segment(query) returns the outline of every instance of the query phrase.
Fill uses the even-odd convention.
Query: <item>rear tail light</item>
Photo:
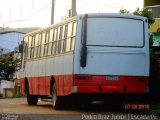
[[[148,78],[146,77],[141,77],[137,79],[139,80],[137,81],[142,82],[147,82]]]
[[[74,79],[75,77],[75,80],[89,80],[89,76],[87,75],[75,75]]]

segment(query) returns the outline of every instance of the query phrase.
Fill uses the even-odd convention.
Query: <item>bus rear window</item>
[[[143,47],[144,45],[144,25],[142,20],[133,19],[121,18],[88,18],[87,23],[87,45],[100,46],[108,46],[127,47]]]

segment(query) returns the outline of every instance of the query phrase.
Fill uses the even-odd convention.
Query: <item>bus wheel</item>
[[[38,96],[34,95],[30,95],[29,92],[29,88],[28,84],[26,85],[27,89],[27,101],[29,105],[36,105],[38,102]]]
[[[31,95],[27,94],[27,101],[29,105],[36,105],[38,102],[38,97],[35,95]]]
[[[117,96],[113,97],[111,96],[110,98],[103,100],[104,109],[105,108],[111,110],[121,110],[122,108],[122,100],[119,96],[119,99]]]
[[[53,85],[52,94],[52,105],[55,110],[58,110],[63,108],[62,101],[63,103],[62,98],[63,97],[57,96],[57,93],[56,84]]]

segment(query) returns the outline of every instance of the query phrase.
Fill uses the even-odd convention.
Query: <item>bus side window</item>
[[[47,30],[46,34],[44,47],[44,55],[45,57],[48,53],[49,40],[49,32]]]
[[[24,42],[23,55],[25,61],[27,59],[28,51],[28,37],[27,35],[24,39]]]
[[[27,58],[28,48],[28,36],[24,38],[24,48],[23,53],[25,56],[24,55],[24,60],[28,59]]]
[[[63,53],[64,53],[64,45],[65,37],[65,33],[66,29],[65,31],[66,25],[63,25],[62,28],[62,36],[61,41],[62,39],[60,52]]]
[[[56,52],[58,55],[61,51],[61,47],[62,37],[62,29],[63,27],[62,26],[58,28],[58,34],[57,43]]]
[[[41,57],[45,56],[44,55],[44,46],[46,34],[46,32],[43,32],[42,36],[42,40],[41,44],[42,42],[41,47]]]
[[[27,59],[31,59],[31,48],[32,36],[29,36],[28,45],[28,52]]]
[[[25,68],[26,58],[27,60],[28,48],[28,37],[27,35],[24,39],[24,41],[23,46],[24,44],[23,51],[23,55],[22,53],[23,57],[22,55],[23,58],[22,61],[23,59],[22,63],[23,67],[22,65],[23,70]]]
[[[38,44],[37,53],[37,57],[40,57],[41,53],[41,46],[42,38],[42,34],[40,33],[38,37]]]
[[[52,53],[52,48],[53,36],[53,29],[51,29],[49,35],[49,44],[48,51],[48,55],[51,55]]]
[[[69,23],[68,26],[67,36],[66,47],[66,52],[71,51],[71,37],[72,33],[73,23]]]
[[[65,52],[66,44],[67,30],[68,26],[67,25],[63,25],[62,38],[61,52],[62,53],[64,53]]]
[[[56,45],[55,54],[59,53],[58,52],[58,44],[59,40],[58,42],[59,39],[60,27],[57,28],[57,34],[56,43],[55,47]]]
[[[52,45],[52,53],[55,54],[56,52],[56,48],[57,36],[57,28],[55,28],[54,31],[54,35]]]
[[[31,49],[31,60],[34,56],[34,52],[35,42],[35,36],[32,36]]]
[[[75,43],[76,31],[77,27],[77,23],[75,21],[73,24],[73,28],[71,40],[71,51],[75,50],[74,49]]]
[[[34,54],[34,58],[37,58],[38,46],[38,40],[39,34],[36,34],[35,37],[35,41]]]

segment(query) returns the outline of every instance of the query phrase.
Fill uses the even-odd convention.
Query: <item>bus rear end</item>
[[[114,94],[123,95],[137,94],[139,95],[146,94],[148,91],[149,62],[149,52],[148,29],[148,25],[147,18],[135,16],[128,15],[112,14],[93,14],[87,15],[79,18],[79,22],[77,31],[77,35],[75,48],[74,65],[74,93],[79,94],[106,95],[110,95]]]

